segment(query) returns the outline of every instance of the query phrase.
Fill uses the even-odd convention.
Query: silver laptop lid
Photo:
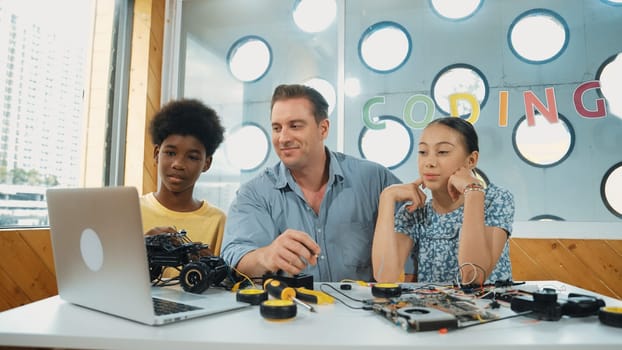
[[[72,303],[152,325],[154,317],[151,296],[151,287],[143,235],[138,192],[134,187],[107,187],[97,188],[50,189],[47,192],[47,199],[51,234],[59,294],[61,298]]]

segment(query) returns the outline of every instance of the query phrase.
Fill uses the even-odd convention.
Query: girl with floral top
[[[409,254],[413,253],[416,266],[416,281],[437,283],[456,281],[461,284],[482,283],[486,281],[511,280],[511,266],[509,257],[508,238],[511,233],[514,211],[513,197],[510,192],[493,184],[486,185],[474,172],[479,157],[478,136],[472,125],[461,118],[448,117],[434,120],[423,130],[418,146],[418,169],[420,177],[411,183],[393,185],[385,189],[381,194],[372,250],[373,277],[379,282],[395,282],[400,280]],[[423,189],[428,189],[432,195],[428,199]],[[396,213],[394,208],[401,204]]]

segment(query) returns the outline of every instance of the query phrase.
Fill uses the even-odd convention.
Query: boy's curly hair
[[[161,145],[164,140],[171,135],[194,136],[204,145],[207,157],[212,156],[224,139],[224,129],[220,122],[220,118],[214,110],[196,99],[181,99],[172,101],[164,105],[154,116],[150,124],[149,131],[154,145]]]

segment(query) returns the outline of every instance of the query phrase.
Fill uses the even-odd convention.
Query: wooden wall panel
[[[622,256],[622,240],[608,240],[606,241],[605,241],[607,245],[611,247],[618,255]]]
[[[524,280],[554,280],[552,273],[544,269],[539,268],[539,263],[537,260],[530,256],[530,252],[523,249],[520,244],[517,243],[517,239],[511,239],[510,244],[510,252],[512,264],[513,280],[517,281]]]
[[[133,23],[128,104],[128,114],[126,154],[125,164],[141,164],[141,166],[126,167],[124,183],[128,186],[135,186],[141,194],[151,192],[157,189],[155,164],[153,160],[153,149],[148,132],[148,125],[153,115],[160,107],[161,84],[165,2],[164,0],[136,0],[134,6],[134,19]]]
[[[622,300],[622,240],[541,239],[533,239],[511,238],[510,251],[513,267],[513,277],[514,281],[537,280],[558,280]],[[0,311],[19,306],[57,294],[54,265],[50,237],[48,228],[36,230],[10,231],[0,231]]]
[[[57,294],[57,289],[49,229],[40,229],[38,230],[10,231],[0,231],[0,311],[19,306]]]
[[[530,239],[512,238],[511,245],[511,256],[513,267],[513,277],[514,281],[527,280],[538,280],[551,279],[558,280],[622,300],[622,240],[552,239]]]
[[[567,244],[568,250],[574,254],[580,262],[587,266],[588,274],[591,273],[591,277],[597,279],[603,284],[605,288],[610,289],[612,293],[622,296],[622,263],[621,265],[622,256],[609,246],[606,242],[598,240],[577,240]],[[613,284],[610,286],[605,281],[619,281],[618,285]]]
[[[144,128],[148,131],[149,124],[155,113],[159,110],[161,105],[165,101],[161,101],[162,71],[164,44],[165,16],[166,4],[164,0],[152,0],[151,17],[150,38],[149,42],[150,50],[150,54],[148,59],[149,73],[149,77],[147,89],[147,113]],[[153,146],[149,136],[144,139],[145,145],[144,168],[142,187],[144,193],[157,191],[157,168],[153,156]]]

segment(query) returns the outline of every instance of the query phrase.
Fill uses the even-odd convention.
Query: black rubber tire
[[[201,262],[190,262],[183,267],[180,273],[180,283],[182,287],[185,291],[199,294],[208,289],[209,285],[208,270],[209,270],[206,264]]]
[[[260,313],[263,318],[270,321],[281,321],[293,319],[297,313],[297,309],[296,304],[292,301],[288,300],[276,299],[271,299],[261,302],[260,307]]]

